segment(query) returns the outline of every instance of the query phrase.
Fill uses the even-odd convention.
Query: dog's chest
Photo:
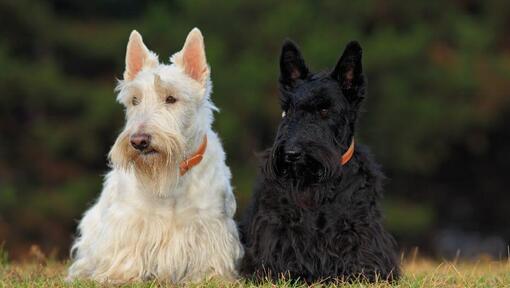
[[[320,237],[321,234],[326,233],[331,233],[331,230],[338,228],[336,224],[344,221],[342,213],[334,213],[329,209],[323,209],[323,207],[315,206],[304,208],[297,206],[285,208],[285,212],[281,213],[277,216],[281,221],[281,226],[291,234],[302,235],[307,234],[307,237]]]
[[[293,198],[280,196],[270,199],[265,204],[263,210],[267,217],[261,217],[268,220],[267,224],[260,225],[266,229],[272,229],[276,237],[282,239],[295,240],[308,242],[309,245],[318,245],[326,238],[335,238],[339,239],[356,235],[364,224],[361,219],[356,219],[356,215],[361,213],[348,199],[336,198],[335,201],[319,201],[311,195],[303,195],[295,194]]]
[[[183,210],[178,213],[170,210],[165,213],[158,211],[151,210],[141,211],[138,209],[128,209],[124,208],[123,212],[111,217],[105,218],[103,224],[108,235],[101,236],[110,239],[118,239],[115,244],[119,249],[118,253],[128,253],[125,251],[135,251],[132,258],[143,262],[147,271],[159,271],[160,267],[181,267],[184,263],[190,259],[200,258],[200,261],[206,261],[197,256],[201,253],[199,250],[188,249],[196,243],[209,243],[207,232],[203,227],[207,227],[209,222],[214,222],[214,219],[207,219],[201,216],[196,209],[191,209]],[[161,261],[170,261],[163,266]],[[173,268],[168,271],[162,273],[169,273]],[[183,270],[176,274],[184,273]]]

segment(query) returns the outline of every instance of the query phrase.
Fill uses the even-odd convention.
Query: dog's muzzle
[[[275,172],[280,176],[297,179],[302,179],[306,178],[311,180],[322,176],[324,168],[318,160],[304,151],[304,149],[295,146],[289,147],[279,146],[273,155],[276,159],[273,159],[276,170]]]
[[[130,143],[132,147],[140,152],[143,152],[150,147],[151,139],[151,135],[144,133],[137,133],[130,136]]]
[[[303,155],[303,151],[302,150],[298,148],[294,148],[294,149],[285,150],[284,153],[284,161],[289,164],[297,162],[302,159]]]

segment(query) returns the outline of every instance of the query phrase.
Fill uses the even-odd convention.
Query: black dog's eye
[[[167,97],[165,101],[167,104],[172,104],[176,102],[177,100],[176,98],[170,95],[170,96]]]
[[[286,111],[282,111],[282,115],[281,115],[283,119],[286,115],[288,113]]]
[[[328,111],[329,113],[328,109],[321,109],[319,112],[321,117],[324,118],[326,118],[328,115]]]
[[[137,97],[133,97],[131,101],[131,103],[134,107],[135,106],[139,104],[139,101]]]

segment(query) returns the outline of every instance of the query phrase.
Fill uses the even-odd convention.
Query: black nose
[[[137,134],[139,133],[132,135],[130,138],[130,142],[133,148],[134,148],[137,150],[142,151],[149,147],[151,138],[152,137],[148,134]]]
[[[302,155],[302,151],[298,149],[288,149],[290,150],[286,150],[284,156],[284,160],[289,163],[294,162],[295,162],[301,159]]]

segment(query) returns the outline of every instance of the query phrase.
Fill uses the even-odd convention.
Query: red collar
[[[207,136],[205,135],[202,143],[194,154],[189,158],[181,162],[179,168],[180,166],[180,175],[182,176],[189,170],[200,163],[202,161],[207,145]]]
[[[353,138],[349,147],[346,152],[342,155],[341,160],[341,165],[344,165],[348,163],[351,159],[354,153],[354,147],[355,145],[354,138]]]

